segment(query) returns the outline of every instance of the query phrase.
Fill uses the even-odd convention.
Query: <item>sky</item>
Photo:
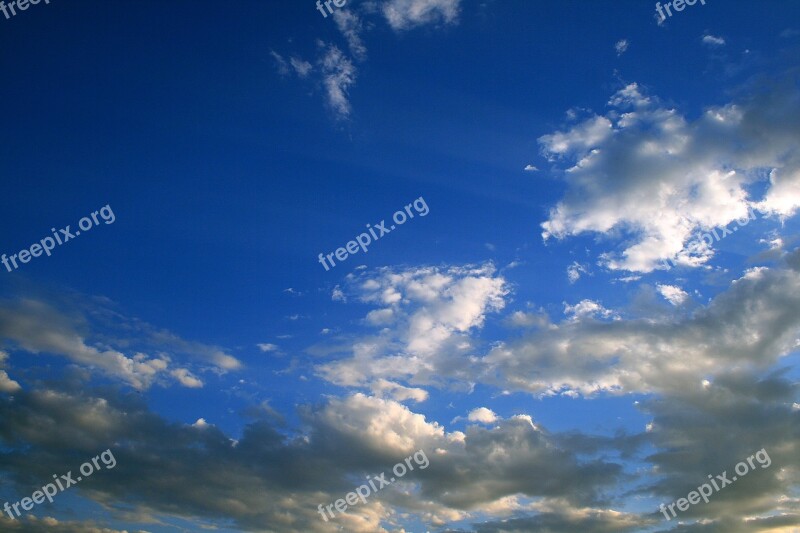
[[[800,50],[800,4],[795,1],[698,0],[693,5],[622,0],[419,0],[255,1],[6,0],[0,6],[2,124],[0,137],[0,530],[12,532],[541,533],[673,532],[800,533]]]

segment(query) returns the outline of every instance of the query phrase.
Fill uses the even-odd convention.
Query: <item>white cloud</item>
[[[678,306],[684,303],[688,298],[688,293],[676,286],[664,284],[657,284],[657,289],[662,296],[674,306]]]
[[[204,429],[211,426],[208,424],[204,418],[198,418],[196,422],[192,424],[192,428],[193,427],[200,429]]]
[[[800,133],[794,125],[800,120],[800,100],[797,89],[786,84],[741,103],[709,108],[695,122],[689,122],[675,110],[662,107],[657,100],[643,95],[636,84],[631,84],[611,97],[608,116],[594,116],[564,131],[541,136],[540,141],[545,154],[555,161],[572,165],[562,174],[569,188],[564,197],[550,212],[548,220],[542,224],[544,238],[562,238],[587,232],[624,236],[627,247],[621,253],[607,252],[599,257],[607,268],[643,272],[665,267],[663,262],[668,259],[684,266],[700,266],[715,254],[707,243],[692,239],[694,233],[724,226],[738,219],[745,219],[751,206],[774,215],[791,216],[800,204]],[[749,185],[766,180],[764,168],[771,169],[767,191],[762,200],[748,198]]]
[[[334,12],[333,17],[337,27],[347,40],[350,51],[354,58],[360,61],[366,59],[367,50],[360,36],[362,25],[360,18],[353,11],[345,9],[341,9]]]
[[[383,328],[379,334],[352,341],[352,357],[321,365],[318,370],[326,379],[342,385],[360,385],[376,379],[404,378],[414,375],[420,384],[437,379],[436,368],[440,366],[451,367],[466,356],[471,348],[470,331],[481,328],[487,314],[503,308],[508,290],[504,279],[496,275],[492,264],[478,267],[454,267],[444,268],[426,267],[403,270],[382,269],[351,275],[349,281],[353,291],[362,302],[374,304],[379,307],[367,314],[366,323]]]
[[[524,170],[527,171],[531,172],[538,171],[539,169],[533,165],[529,164],[525,166]]]
[[[191,374],[191,372],[184,368],[178,368],[171,371],[170,374],[174,377],[184,386],[188,388],[202,388],[204,383],[195,376]]]
[[[751,270],[708,304],[691,315],[678,319],[668,316],[643,317],[635,320],[616,320],[604,322],[569,319],[553,328],[535,330],[523,341],[498,344],[482,362],[481,376],[502,376],[494,383],[503,390],[517,390],[540,394],[555,394],[572,391],[580,394],[670,391],[677,393],[699,387],[698,375],[715,382],[714,377],[736,368],[767,368],[797,348],[797,333],[800,328],[800,272],[795,270],[758,268]],[[596,311],[596,305],[591,301],[583,306],[587,314]]]
[[[379,379],[371,385],[371,390],[376,397],[383,398],[387,397],[398,402],[410,400],[418,403],[428,400],[428,392],[420,388],[407,387],[400,384],[383,379]]]
[[[625,39],[621,39],[615,43],[615,49],[617,53],[618,56],[620,56],[627,51],[627,50],[629,46],[629,42]]]
[[[261,343],[257,344],[257,346],[262,352],[271,352],[276,351],[278,350],[278,346],[274,344],[270,343]]]
[[[42,353],[62,356],[83,367],[120,380],[136,388],[144,389],[156,382],[163,382],[165,377],[171,376],[184,386],[197,387],[203,385],[188,369],[171,367],[173,357],[166,352],[184,353],[209,365],[211,370],[220,373],[241,368],[240,362],[217,347],[187,341],[165,330],[157,329],[141,321],[127,320],[116,312],[99,307],[92,307],[89,314],[96,322],[94,326],[99,329],[110,316],[118,326],[121,322],[123,332],[129,335],[133,332],[140,336],[138,343],[146,342],[159,356],[152,356],[136,351],[131,357],[112,348],[107,340],[91,345],[85,337],[86,317],[79,317],[77,312],[64,313],[48,304],[37,300],[24,299],[17,302],[0,305],[0,335],[16,342],[20,349],[37,354]],[[121,346],[130,344],[130,338],[115,339]],[[113,340],[108,332],[103,332],[103,338]]]
[[[312,64],[308,62],[296,57],[292,57],[290,60],[290,64],[300,78],[305,78],[309,75],[313,68]]]
[[[344,293],[339,285],[336,285],[333,290],[332,293],[331,297],[332,301],[338,301],[344,302],[348,301]]]
[[[607,309],[597,302],[587,299],[585,299],[572,306],[565,303],[564,306],[564,313],[573,320],[578,320],[586,318],[598,317],[605,318],[613,317],[618,318],[613,311]]]
[[[580,279],[582,273],[588,273],[587,267],[575,261],[567,269],[567,273],[570,284],[574,284],[576,282]]]
[[[348,98],[348,90],[356,81],[357,70],[351,61],[334,45],[329,45],[320,62],[322,70],[323,82],[328,98],[328,104],[338,119],[345,119],[351,114],[351,108]]]
[[[714,36],[710,34],[705,34],[702,38],[702,42],[711,46],[722,46],[726,43],[723,38]]]
[[[386,0],[382,7],[383,14],[392,28],[396,30],[407,30],[420,25],[439,22],[452,23],[457,19],[461,0]]]
[[[498,419],[497,415],[493,411],[489,409],[484,407],[474,409],[468,413],[468,420],[474,422],[479,422],[485,424],[490,424],[494,423]]]

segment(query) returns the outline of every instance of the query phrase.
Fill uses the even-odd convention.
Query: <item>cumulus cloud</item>
[[[598,492],[620,478],[621,466],[598,459],[579,459],[569,446],[533,423],[529,416],[518,415],[490,427],[470,426],[466,433],[448,431],[396,401],[358,394],[332,399],[316,410],[306,408],[300,413],[308,429],[303,438],[291,438],[276,430],[266,418],[248,424],[236,442],[202,418],[191,424],[168,422],[148,411],[141,399],[81,389],[69,390],[44,389],[21,393],[13,400],[0,396],[0,432],[5,446],[0,465],[11,484],[20,489],[63,469],[80,457],[111,446],[118,463],[111,476],[100,472],[73,489],[75,497],[89,498],[107,508],[154,522],[173,515],[209,527],[228,521],[245,530],[273,529],[282,533],[352,531],[359,533],[382,531],[381,521],[395,517],[395,509],[406,509],[430,524],[475,516],[503,516],[510,509],[521,509],[520,497],[542,498],[578,507],[599,503]],[[352,513],[324,523],[317,513],[317,504],[335,500],[354,488],[353,480],[384,471],[420,449],[426,451],[430,468],[410,471],[399,486],[386,488]]]
[[[603,318],[616,317],[614,312],[605,308],[599,303],[588,299],[585,299],[574,305],[564,304],[564,313],[572,320],[577,320],[592,317],[598,317]]]
[[[629,42],[625,39],[621,39],[615,43],[615,52],[616,50],[618,56],[620,56],[627,51],[627,50],[629,46]]]
[[[353,386],[366,384],[375,379],[406,379],[413,376],[418,384],[429,383],[437,379],[437,375],[441,370],[446,375],[470,354],[471,344],[469,333],[482,327],[487,314],[503,309],[508,291],[505,280],[496,274],[494,266],[489,264],[475,267],[425,267],[400,270],[386,268],[348,275],[349,291],[361,301],[378,307],[367,314],[365,322],[383,328],[378,334],[353,340],[351,356],[318,366],[318,373],[328,380],[341,385]]]
[[[683,290],[677,286],[665,284],[657,284],[657,288],[659,292],[667,301],[676,306],[683,304],[688,298],[688,294]]]
[[[552,162],[569,166],[562,174],[568,186],[567,193],[550,212],[548,220],[542,224],[544,239],[563,238],[588,232],[625,237],[626,246],[621,252],[611,251],[602,254],[599,259],[607,268],[641,272],[663,268],[665,259],[684,266],[698,266],[710,260],[714,252],[704,240],[691,240],[692,234],[746,219],[750,208],[757,208],[769,214],[784,217],[792,216],[800,204],[800,133],[795,126],[800,119],[800,91],[789,80],[777,81],[756,96],[722,106],[709,107],[697,120],[689,121],[678,112],[645,95],[637,84],[631,84],[617,92],[609,101],[610,109],[606,115],[595,115],[567,129],[542,136],[539,140],[544,153]],[[756,184],[766,185],[766,191],[759,199],[748,192]]]
[[[371,390],[376,397],[383,398],[389,398],[399,402],[410,400],[417,402],[423,402],[427,400],[429,395],[424,389],[418,388],[407,387],[400,384],[383,379],[379,379],[371,385]]]
[[[704,307],[687,317],[678,318],[661,316],[600,322],[586,318],[598,311],[592,301],[575,307],[572,318],[551,328],[534,331],[527,339],[497,345],[481,363],[487,365],[485,372],[503,390],[518,390],[543,395],[565,393],[590,395],[598,393],[638,392],[643,393],[678,391],[699,386],[699,376],[713,376],[732,367],[766,369],[797,349],[800,326],[800,297],[794,296],[800,288],[800,272],[794,269],[778,268],[772,269],[760,268],[749,271]]]
[[[467,420],[474,422],[479,422],[485,424],[489,424],[493,423],[498,419],[497,415],[493,411],[489,409],[484,407],[480,407],[472,410],[468,415]]]

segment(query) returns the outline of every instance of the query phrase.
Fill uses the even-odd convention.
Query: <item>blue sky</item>
[[[796,3],[705,0],[660,21],[654,3],[634,1],[350,0],[324,17],[312,2],[49,1],[0,19],[3,125],[0,129],[0,253],[19,267],[0,267],[0,504],[17,501],[108,448],[118,463],[20,516],[0,515],[2,531],[134,531],[405,532],[720,531],[789,533],[800,530],[798,348],[800,339],[800,251],[796,250],[800,201],[800,6]],[[772,462],[669,520],[658,510],[763,448]],[[421,449],[431,463],[327,521],[317,511]],[[327,271],[318,261],[383,221],[396,228]],[[78,236],[23,264],[19,253],[94,214]],[[414,217],[398,225],[391,217],[408,206]]]

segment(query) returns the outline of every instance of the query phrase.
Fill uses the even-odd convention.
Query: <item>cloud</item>
[[[576,506],[597,503],[599,490],[612,485],[621,475],[621,466],[598,459],[581,459],[555,436],[533,424],[529,416],[517,415],[490,428],[471,426],[466,433],[447,431],[396,401],[357,394],[332,399],[315,410],[300,409],[306,431],[303,438],[289,437],[276,429],[267,415],[247,425],[235,441],[201,418],[192,424],[167,421],[148,411],[141,398],[77,388],[64,390],[44,389],[20,393],[14,400],[0,396],[0,433],[5,441],[0,466],[9,485],[22,492],[36,480],[49,479],[51,473],[66,471],[78,459],[110,447],[118,461],[112,475],[99,472],[71,490],[74,498],[89,498],[109,511],[124,513],[150,523],[177,516],[199,529],[232,524],[243,530],[274,530],[281,533],[352,531],[358,533],[382,532],[381,521],[397,517],[395,509],[405,509],[429,523],[466,518],[478,512],[485,516],[503,516],[509,509],[524,508],[517,495],[542,498]],[[334,501],[355,488],[354,480],[389,471],[392,465],[421,449],[426,451],[430,467],[409,472],[400,486],[387,488],[351,514],[324,523],[317,512],[317,505]]]
[[[332,301],[338,301],[345,302],[348,300],[347,299],[344,293],[339,285],[336,285],[333,290],[331,296]]]
[[[271,352],[276,351],[279,349],[277,345],[269,343],[260,343],[256,346],[263,352]]]
[[[548,220],[542,224],[544,239],[566,237],[589,232],[625,238],[626,246],[620,253],[609,251],[599,256],[606,268],[642,272],[665,267],[663,262],[669,259],[682,266],[699,266],[709,261],[715,253],[706,242],[691,239],[694,233],[725,226],[733,221],[746,219],[750,208],[758,208],[772,216],[791,217],[800,205],[800,133],[793,125],[800,121],[800,92],[792,83],[772,82],[771,89],[735,103],[709,108],[692,123],[674,110],[662,106],[657,99],[644,96],[637,84],[631,84],[616,93],[609,102],[612,109],[604,116],[595,115],[567,129],[539,137],[542,149],[551,161],[569,165],[562,175],[568,186],[566,194],[550,212]],[[766,185],[766,191],[761,198],[752,198],[748,190],[758,184]]]
[[[574,284],[576,282],[580,279],[582,273],[587,273],[588,271],[586,266],[579,263],[575,260],[567,269],[567,273],[570,284]]]
[[[662,284],[657,284],[657,288],[659,292],[667,301],[676,306],[683,304],[688,298],[688,294],[678,287],[672,285]]]
[[[338,119],[346,119],[351,114],[351,108],[348,98],[348,92],[351,86],[356,82],[357,70],[351,61],[334,45],[329,45],[319,62],[322,72],[323,82],[327,96],[329,106]]]
[[[585,299],[580,302],[572,306],[565,303],[564,306],[564,313],[572,319],[570,320],[578,320],[586,318],[595,317],[607,318],[612,317],[618,318],[613,311],[607,309],[597,302],[587,299]]]
[[[296,57],[291,57],[290,62],[291,66],[300,78],[304,78],[308,77],[311,72],[313,68],[312,64],[308,62]]]
[[[360,36],[362,29],[362,23],[358,15],[350,10],[342,9],[334,12],[333,17],[338,29],[346,39],[351,53],[356,60],[361,61],[366,59],[367,50]]]
[[[288,64],[284,58],[279,54],[271,49],[270,54],[276,63],[276,67],[280,75],[285,76],[289,74],[289,68]]]
[[[615,43],[615,50],[617,54],[617,56],[621,56],[622,54],[626,52],[629,46],[629,42],[625,39],[621,39]]]
[[[179,368],[171,371],[170,374],[181,384],[185,387],[192,388],[203,388],[203,382],[193,375],[187,369],[183,368]]]
[[[599,393],[680,393],[700,387],[700,381],[726,372],[731,368],[750,368],[764,371],[797,349],[800,326],[800,296],[794,296],[800,289],[800,271],[785,268],[769,269],[762,268],[749,271],[708,304],[687,317],[677,318],[659,315],[602,322],[588,319],[600,305],[590,301],[568,308],[574,315],[571,319],[546,329],[536,330],[523,340],[498,344],[481,362],[485,367],[481,374],[501,389],[543,395],[569,393],[589,396]]]
[[[379,379],[371,385],[371,389],[374,395],[379,398],[389,398],[398,402],[410,400],[418,403],[426,401],[429,396],[427,391],[419,388],[412,388],[406,387],[394,382],[383,379]]]
[[[0,351],[0,392],[11,394],[21,390],[20,384],[10,378],[5,370],[2,370],[8,357],[7,353],[1,350]]]
[[[524,170],[527,171],[531,172],[538,171],[539,169],[533,165],[529,164],[525,166]]]
[[[74,299],[64,305],[63,312],[47,302],[31,299],[0,302],[0,336],[14,343],[10,350],[20,350],[35,354],[42,353],[65,357],[75,364],[141,389],[149,387],[156,382],[164,384],[168,375],[184,386],[195,387],[203,385],[187,368],[174,366],[173,360],[180,354],[189,356],[186,364],[221,373],[240,368],[240,362],[217,347],[187,341],[167,331],[157,329],[140,320],[128,319],[116,312],[93,303],[87,304]],[[113,345],[129,348],[132,355],[125,355],[121,350],[113,349]],[[117,329],[126,336],[135,335],[136,339],[116,336]],[[87,342],[87,336],[94,336],[95,343]],[[150,351],[158,355],[149,355],[144,351]]]
[[[710,34],[705,34],[702,38],[702,42],[713,47],[722,46],[726,44],[725,40],[723,38],[714,36]]]
[[[489,409],[484,407],[474,409],[469,412],[467,419],[473,422],[479,422],[485,424],[491,424],[497,421],[498,417],[493,411]]]
[[[496,274],[494,266],[488,264],[480,266],[452,267],[425,267],[406,269],[385,268],[348,275],[348,292],[363,302],[377,306],[366,315],[365,323],[382,328],[379,333],[351,340],[350,356],[319,365],[317,369],[320,376],[334,383],[347,386],[360,386],[379,378],[397,380],[414,376],[417,383],[424,384],[435,380],[440,372],[458,366],[471,348],[470,331],[481,329],[487,314],[501,310],[505,304],[504,298],[508,291],[505,280]]]
[[[426,24],[442,22],[447,24],[455,22],[458,16],[461,0],[386,0],[382,5],[382,12],[391,27],[395,30],[406,30]]]

